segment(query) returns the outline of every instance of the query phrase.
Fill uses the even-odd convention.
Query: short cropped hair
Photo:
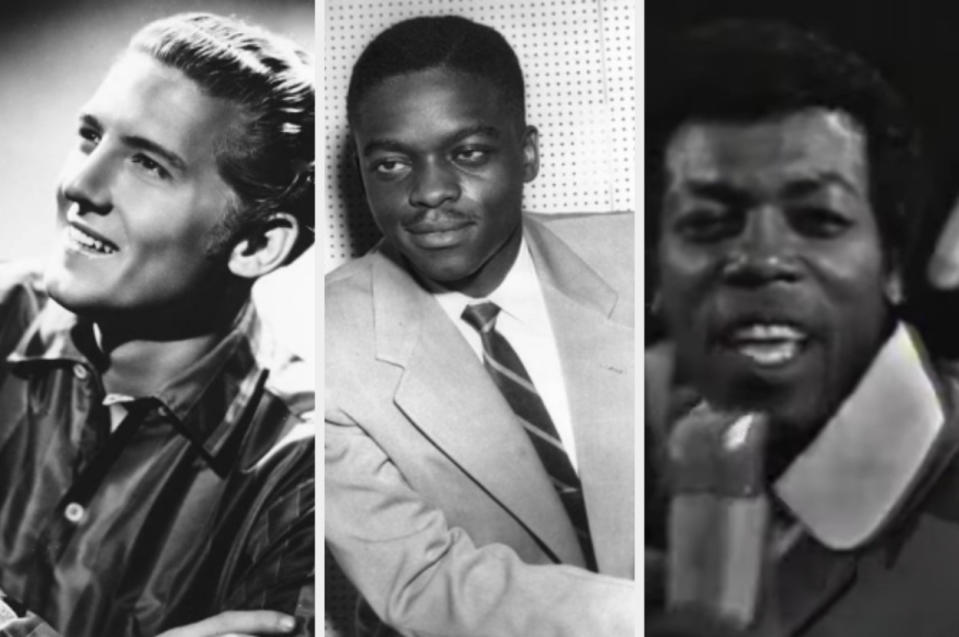
[[[238,197],[237,203],[220,228],[211,251],[219,252],[259,229],[274,212],[285,212],[295,217],[301,226],[299,236],[288,261],[293,260],[313,243],[315,172],[314,153],[315,83],[311,56],[287,39],[233,18],[201,13],[184,13],[152,22],[135,34],[130,43],[130,50],[144,52],[163,64],[181,71],[210,96],[231,101],[241,106],[244,117],[242,134],[226,141],[216,152],[220,175]]]
[[[429,16],[406,20],[389,27],[370,42],[354,65],[347,94],[347,111],[350,124],[355,126],[358,106],[365,95],[382,81],[395,76],[436,68],[448,69],[488,80],[499,89],[506,104],[515,110],[520,122],[525,122],[525,109],[524,80],[517,56],[503,36],[492,28],[458,16]]]
[[[810,108],[819,107],[846,113],[862,128],[866,142],[871,205],[875,215],[886,260],[889,265],[903,263],[918,223],[908,217],[919,213],[919,144],[917,132],[907,115],[901,99],[877,71],[853,53],[838,48],[821,37],[778,21],[725,20],[692,29],[673,41],[664,58],[667,62],[647,94],[651,104],[647,121],[646,168],[647,190],[645,223],[648,255],[659,239],[662,200],[667,183],[665,151],[674,133],[685,123],[693,121],[749,123]]]

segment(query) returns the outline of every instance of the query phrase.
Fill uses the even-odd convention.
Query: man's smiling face
[[[663,316],[677,351],[679,371],[713,403],[721,407],[768,411],[780,435],[806,435],[823,422],[852,388],[881,345],[890,314],[883,294],[889,279],[869,193],[865,138],[856,123],[844,114],[822,109],[809,109],[750,123],[690,122],[678,129],[671,139],[666,154],[667,181],[658,246],[658,258]]]
[[[421,276],[479,297],[497,286],[513,262],[519,244],[523,185],[535,177],[539,165],[535,130],[526,128],[516,108],[506,103],[499,88],[489,80],[449,70],[437,68],[390,77],[371,89],[358,106],[353,131],[361,174],[372,214],[387,239],[402,253]]]
[[[76,148],[70,154],[62,172],[58,192],[58,224],[62,235],[45,273],[51,296],[74,312],[100,314],[114,311],[143,310],[183,301],[207,288],[210,281],[226,266],[210,258],[211,234],[227,216],[235,195],[219,175],[215,152],[242,119],[238,108],[230,102],[209,97],[187,76],[139,52],[124,55],[112,68],[98,89],[81,111]]]

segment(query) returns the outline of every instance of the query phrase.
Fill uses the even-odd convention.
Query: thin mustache
[[[463,221],[469,221],[473,218],[466,213],[455,209],[444,209],[438,211],[434,209],[428,209],[416,213],[416,215],[401,225],[406,228],[414,227],[426,221],[431,221],[435,219]]]

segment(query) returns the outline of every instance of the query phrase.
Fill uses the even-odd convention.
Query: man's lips
[[[112,254],[119,251],[119,247],[111,241],[101,234],[83,224],[76,221],[69,221],[65,231],[68,239],[71,243],[86,251],[104,255]]]
[[[432,220],[424,220],[405,226],[407,232],[418,235],[425,234],[448,232],[460,230],[471,224],[468,219],[450,218],[452,219]]]
[[[469,219],[457,217],[453,218],[425,219],[403,226],[414,242],[421,247],[431,249],[450,247],[461,242],[465,233],[473,223]]]
[[[801,327],[787,322],[778,322],[774,320],[740,322],[723,332],[721,342],[727,348],[746,358],[758,367],[771,369],[785,366],[797,359],[809,341],[809,333]]]

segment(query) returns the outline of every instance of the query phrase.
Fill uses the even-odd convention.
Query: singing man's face
[[[205,95],[197,84],[180,72],[138,52],[128,52],[115,64],[80,113],[76,143],[63,168],[57,192],[60,239],[46,270],[46,283],[53,298],[75,312],[101,314],[115,311],[144,310],[187,299],[203,290],[224,270],[225,258],[215,261],[209,253],[211,234],[226,217],[235,195],[218,173],[215,151],[241,122],[241,114],[235,104]]]
[[[431,69],[387,78],[371,89],[359,103],[353,125],[354,140],[369,207],[381,231],[421,276],[473,296],[482,296],[496,287],[514,261],[521,237],[521,209],[524,184],[536,177],[538,166],[536,130],[526,127],[516,109],[505,102],[500,89],[486,79],[444,69]]]
[[[859,126],[849,117],[836,111],[809,109],[752,123],[691,122],[676,130],[667,149],[666,166],[668,175],[658,249],[663,316],[676,347],[679,369],[711,402],[724,407],[767,411],[783,434],[801,435],[821,425],[852,388],[881,345],[890,316],[884,293],[889,280],[874,212],[870,200],[865,138]]]

